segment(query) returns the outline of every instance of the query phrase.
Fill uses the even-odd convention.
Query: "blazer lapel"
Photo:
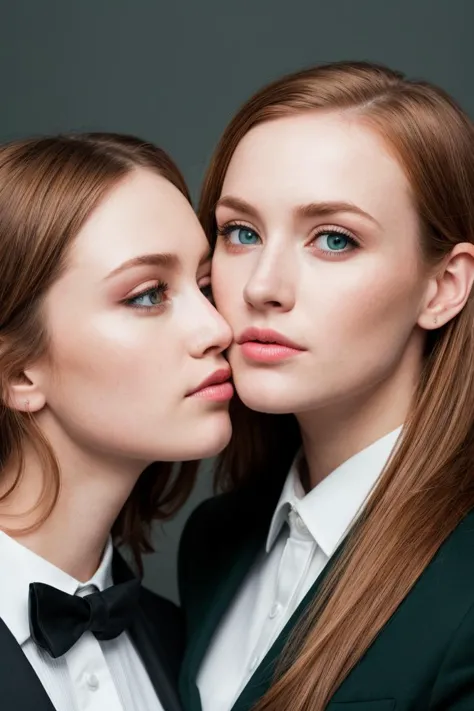
[[[153,625],[151,625],[145,607],[142,603],[128,632],[141,658],[164,711],[180,711],[181,707],[178,697],[176,686],[165,652],[161,645],[159,637]],[[113,578],[116,583],[124,582],[134,577],[132,572],[119,553],[115,550],[113,562]]]
[[[261,547],[262,543],[261,537],[246,541],[236,555],[235,551],[229,550],[228,565],[219,569],[219,581],[209,602],[197,633],[188,645],[183,662],[180,678],[180,688],[181,696],[186,702],[187,711],[201,711],[201,704],[199,692],[196,682],[199,667],[213,635],[219,623],[232,600]]]
[[[180,711],[181,707],[179,701],[175,684],[172,680],[171,672],[168,670],[168,666],[166,658],[162,651],[159,641],[155,636],[147,623],[147,619],[143,610],[140,610],[128,632],[134,643],[139,653],[160,701],[164,711]]]
[[[2,660],[0,667],[0,708],[4,711],[55,711],[53,705],[40,681],[16,640],[4,622],[0,618],[0,656]]]
[[[180,676],[180,694],[187,711],[201,711],[201,702],[197,682],[199,668],[214,633],[255,560],[264,545],[271,519],[281,491],[281,482],[277,481],[273,490],[266,489],[261,492],[257,487],[250,493],[244,489],[230,496],[225,517],[228,523],[227,532],[223,534],[220,559],[212,561],[212,576],[206,584],[205,607],[198,613],[199,625],[189,636]]]

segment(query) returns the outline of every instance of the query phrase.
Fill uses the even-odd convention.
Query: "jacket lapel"
[[[159,641],[147,623],[147,619],[143,610],[140,610],[131,627],[128,631],[140,655],[153,686],[164,710],[165,711],[180,711],[181,708],[177,693],[176,686],[172,679],[171,673],[168,669],[167,660],[160,646]]]
[[[0,665],[0,708],[4,711],[54,711],[53,705],[40,681],[16,640],[4,622],[0,618],[0,658],[4,661]]]
[[[264,545],[271,519],[280,494],[282,482],[276,480],[274,490],[254,488],[251,492],[245,489],[229,495],[223,514],[226,524],[221,533],[219,557],[209,562],[209,570],[203,571],[204,604],[201,609],[196,609],[190,617],[198,622],[196,628],[188,630],[188,642],[180,676],[180,694],[187,711],[201,711],[201,703],[199,691],[196,683],[199,668],[215,631],[259,553]],[[193,599],[189,604],[196,604]]]
[[[201,704],[199,692],[196,682],[199,667],[215,631],[219,623],[261,548],[262,542],[260,538],[256,538],[247,541],[243,547],[237,553],[229,549],[228,565],[219,568],[219,581],[209,602],[196,634],[188,646],[183,662],[180,678],[180,690],[182,698],[186,701],[186,707],[188,711],[201,711]]]
[[[181,708],[177,693],[176,685],[164,650],[161,645],[160,636],[152,624],[144,604],[145,596],[142,594],[142,602],[132,624],[128,630],[128,634],[134,643],[144,665],[164,711],[180,711]],[[116,583],[124,582],[134,577],[132,572],[119,553],[115,550],[113,562],[113,578]]]

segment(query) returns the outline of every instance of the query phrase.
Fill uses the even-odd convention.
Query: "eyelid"
[[[238,219],[231,219],[233,220],[228,220],[221,224],[216,221],[216,228],[218,233],[221,234],[226,231],[231,229],[242,228],[248,229],[254,232],[260,236],[260,231],[254,226],[250,223],[248,223],[244,220]]]
[[[353,239],[357,242],[357,238],[353,232],[347,228],[340,226],[342,225],[328,224],[319,225],[315,229],[313,237],[315,237],[325,233],[334,233],[342,234]]]
[[[156,279],[150,279],[140,283],[140,285],[129,291],[123,300],[126,301],[140,296],[152,290],[157,289],[161,286],[161,288],[164,284],[163,280],[154,278]]]
[[[342,227],[338,225],[321,225],[316,228],[309,241],[310,245],[319,237],[325,234],[335,233],[343,236],[347,238],[351,241],[354,246],[360,247],[361,243],[351,230]]]

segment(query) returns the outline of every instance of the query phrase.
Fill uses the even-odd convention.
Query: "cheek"
[[[306,272],[304,281],[307,297],[311,291],[314,299],[314,284],[318,283],[318,290],[325,302],[324,310],[333,323],[343,322],[346,327],[358,330],[362,322],[369,328],[375,318],[378,327],[387,318],[398,317],[412,320],[419,307],[425,285],[423,278],[415,264],[407,265],[405,261],[375,258],[359,259],[339,265],[333,265],[332,269],[321,269],[317,279],[314,273]]]
[[[232,326],[231,319],[239,305],[243,303],[243,293],[246,282],[246,277],[245,272],[237,262],[237,260],[232,260],[232,262],[224,257],[220,258],[216,257],[212,267],[212,290],[213,296],[217,309]]]
[[[333,299],[326,302],[320,332],[327,333],[326,346],[326,355],[337,354],[337,359],[356,364],[358,360],[369,363],[379,360],[381,367],[385,360],[384,353],[389,360],[400,357],[415,329],[422,297],[421,282],[412,275],[401,274],[380,270],[372,273],[371,277],[352,282],[349,280],[336,291]]]
[[[64,332],[56,340],[54,352],[56,361],[61,369],[66,373],[86,374],[92,378],[98,375],[109,378],[116,369],[129,366],[138,355],[141,345],[136,333],[133,339],[133,333],[126,323],[121,324],[119,320],[91,319],[89,323],[75,329],[69,335]]]
[[[106,325],[98,319],[75,331],[69,338],[56,338],[52,345],[53,371],[47,385],[47,400],[50,411],[61,426],[75,440],[83,444],[95,442],[98,446],[123,447],[129,451],[163,446],[164,442],[158,433],[169,428],[168,420],[180,413],[175,409],[181,402],[183,386],[182,362],[179,354],[170,342],[168,348],[159,348],[161,330],[153,317],[136,317],[136,323],[123,321],[112,326],[108,321]]]
[[[147,385],[156,387],[156,379],[172,367],[171,360],[177,356],[170,342],[165,350],[159,347],[164,335],[158,323],[158,317],[137,316],[126,313],[111,313],[96,316],[53,330],[52,356],[56,378],[62,389],[81,389],[106,394],[108,399],[115,400],[115,395],[127,396],[135,390],[146,389]]]

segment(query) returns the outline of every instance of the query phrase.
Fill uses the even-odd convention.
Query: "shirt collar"
[[[393,451],[402,429],[399,427],[344,462],[305,496],[298,472],[298,465],[303,453],[298,454],[289,472],[271,522],[266,544],[267,553],[271,550],[278,537],[291,509],[297,511],[311,535],[328,558],[332,555],[357,515],[377,481]]]
[[[50,585],[71,595],[80,594],[82,589],[94,586],[101,591],[112,584],[112,567],[113,547],[110,537],[107,543],[101,563],[97,571],[89,581],[82,583],[39,556],[0,530],[0,570],[2,571],[0,589],[0,617],[5,623],[19,644],[23,645],[30,637],[28,605],[29,591],[29,583],[34,582],[39,582]]]

